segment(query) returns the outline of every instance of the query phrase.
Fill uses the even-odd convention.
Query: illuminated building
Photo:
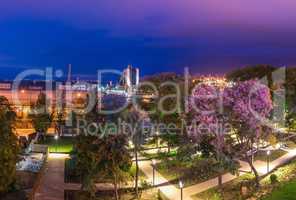
[[[139,82],[139,68],[135,68],[130,65],[128,65],[128,67],[124,70],[121,78],[120,83],[125,89],[130,95],[135,89],[138,86]]]

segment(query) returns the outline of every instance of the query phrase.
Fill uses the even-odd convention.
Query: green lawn
[[[164,177],[177,187],[178,187],[179,182],[180,178],[184,183],[184,187],[188,187],[202,182],[218,176],[218,172],[214,170],[211,166],[211,163],[206,163],[201,160],[196,162],[198,162],[205,163],[197,166],[192,165],[192,161],[185,162],[177,161],[177,160],[173,158],[173,159],[164,160],[156,165],[156,170]]]
[[[142,155],[149,159],[160,159],[165,157],[169,158],[170,157],[176,157],[177,151],[175,150],[171,150],[171,152],[170,153],[164,152],[151,153],[141,152]]]
[[[264,200],[295,200],[296,198],[296,180],[290,182],[285,184],[279,188],[273,191],[268,197],[263,199]]]
[[[68,137],[61,137],[57,140],[53,139],[55,138],[53,137],[47,136],[49,137],[46,137],[45,141],[40,142],[40,144],[44,144],[49,146],[49,151],[52,153],[69,153],[73,150],[73,146],[75,143],[76,138]]]

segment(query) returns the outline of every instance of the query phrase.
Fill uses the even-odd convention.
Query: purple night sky
[[[143,74],[150,74],[162,71],[172,71],[181,72],[185,66],[189,66],[194,73],[222,73],[234,68],[252,64],[296,65],[296,42],[294,38],[296,31],[296,0],[222,0],[80,0],[10,0],[0,2],[0,65],[1,69],[0,78],[6,78],[7,71],[12,76],[24,69],[32,67],[42,68],[49,66],[65,69],[68,63],[72,63],[75,73],[94,74],[97,69],[108,68],[122,69],[126,64],[133,64],[140,67]]]

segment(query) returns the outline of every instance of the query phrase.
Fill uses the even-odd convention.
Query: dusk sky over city
[[[0,0],[0,200],[252,200],[296,200],[296,0]]]
[[[93,75],[99,69],[112,68],[121,70],[129,64],[139,67],[142,75],[151,74],[163,71],[171,71],[182,72],[184,67],[188,66],[193,73],[223,73],[235,68],[255,64],[270,64],[279,66],[286,65],[295,65],[296,42],[294,38],[296,31],[294,23],[296,19],[296,0],[251,0],[247,1],[235,0],[129,0],[122,1],[114,0],[54,0],[50,1],[32,0],[10,0],[0,2],[0,66],[1,70],[0,79],[13,78],[15,74],[25,69],[32,68],[43,68],[49,66],[66,70],[69,63],[73,65],[73,74]]]

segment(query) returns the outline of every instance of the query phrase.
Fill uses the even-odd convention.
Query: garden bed
[[[183,162],[183,163],[174,159],[167,159],[169,160],[164,160],[156,165],[156,170],[172,184],[176,185],[178,187],[179,180],[183,181],[185,187],[188,187],[208,180],[216,177],[220,174],[215,170],[210,166],[214,166],[212,161],[204,160],[200,160],[195,162],[199,164],[194,165],[190,162]]]
[[[80,177],[79,173],[76,172],[75,166],[75,162],[71,159],[66,159],[65,162],[64,179],[65,183],[81,183],[81,177]],[[139,184],[144,183],[147,178],[144,173],[140,170],[139,171]],[[135,163],[131,166],[131,168],[129,172],[130,177],[134,177],[136,172],[136,168]],[[102,179],[100,182],[96,182],[98,183],[102,183]],[[130,183],[130,185],[133,185],[133,183]],[[107,180],[105,181],[109,181],[111,180]]]
[[[142,155],[148,159],[161,159],[165,157],[167,158],[172,157],[176,157],[177,153],[177,151],[175,150],[171,150],[170,153],[167,153],[167,151],[163,152],[152,153],[148,153],[144,151],[141,152]]]

